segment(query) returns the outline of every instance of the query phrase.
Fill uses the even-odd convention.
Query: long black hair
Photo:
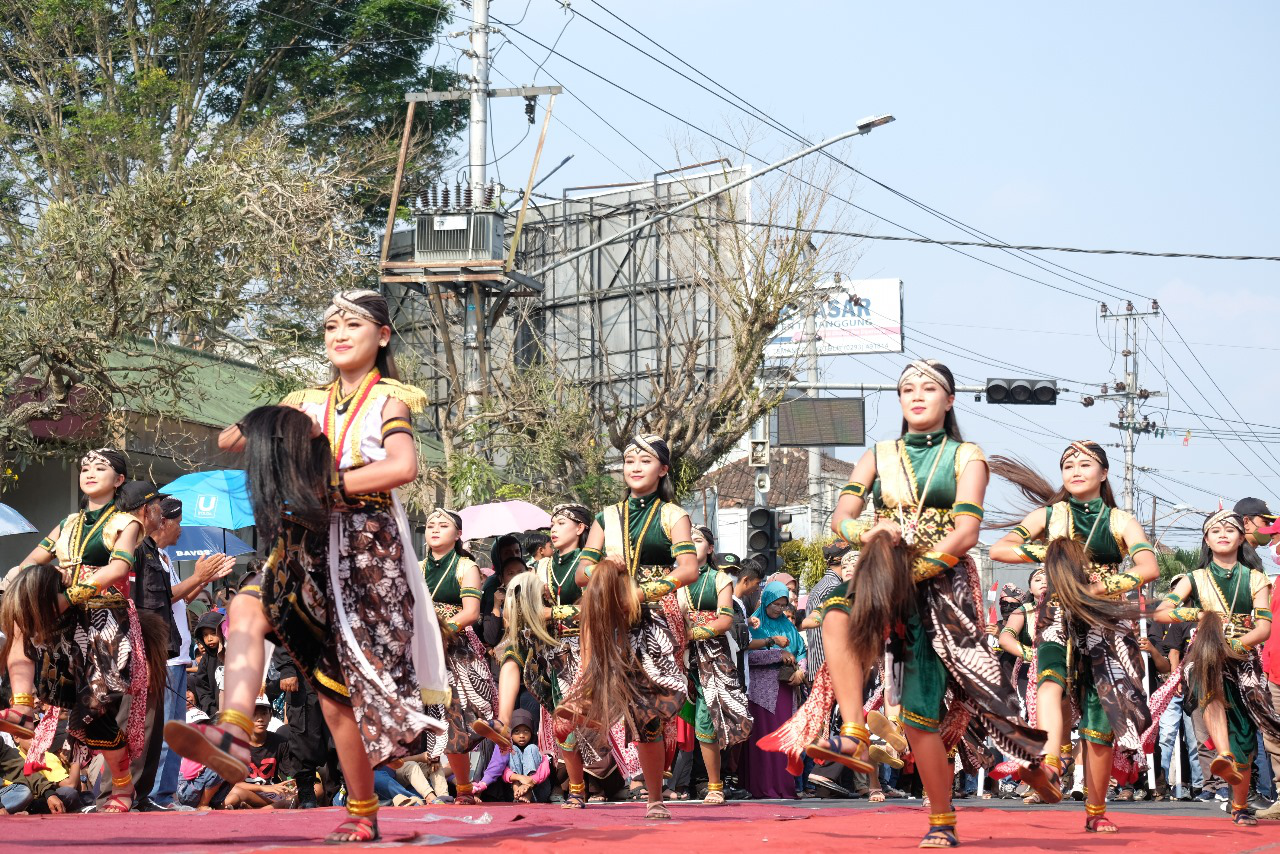
[[[328,485],[333,463],[328,439],[322,435],[312,438],[313,420],[293,407],[264,406],[252,410],[239,422],[246,441],[245,455],[249,496],[259,534],[268,542],[273,542],[282,530],[285,517],[317,532],[327,527],[330,509]]]
[[[1070,496],[1064,485],[1055,486],[1023,460],[999,455],[992,455],[988,461],[990,472],[1005,479],[1016,487],[1018,491],[1036,506],[1049,506],[1067,500]],[[1118,505],[1108,477],[1103,478],[1098,495],[1108,507],[1115,509]],[[1095,456],[1103,470],[1109,472],[1109,462],[1105,449],[1095,442],[1081,442]],[[1074,443],[1064,451],[1059,467],[1074,447]],[[1011,527],[1019,523],[1016,519],[998,527]]]
[[[955,442],[963,442],[964,440],[959,427],[954,405],[944,415],[943,429],[948,438]],[[949,395],[954,396],[954,390],[956,386],[953,373],[946,365],[936,360],[928,360],[929,366],[942,375],[946,382],[946,389]],[[906,435],[909,431],[907,420],[904,415],[901,422],[900,435]]]
[[[710,547],[707,558],[707,565],[714,570],[718,569],[715,559],[715,545],[716,539],[714,534],[708,526],[704,525],[696,525],[693,529],[701,534],[707,542]]]
[[[1217,518],[1221,521],[1229,521],[1242,532],[1242,540],[1236,555],[1236,562],[1250,569],[1263,570],[1262,562],[1255,549],[1251,546],[1243,535],[1243,519],[1234,513],[1232,518],[1221,520],[1221,513],[1207,518],[1202,527],[1203,532],[1199,560],[1197,568],[1208,568],[1213,561],[1213,553],[1207,543],[1209,523]]]

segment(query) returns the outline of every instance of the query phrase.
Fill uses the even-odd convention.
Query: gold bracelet
[[[241,712],[231,709],[227,709],[220,712],[217,719],[217,723],[231,725],[239,728],[245,732],[246,736],[251,736],[254,728],[254,724],[251,718]]]
[[[35,696],[30,693],[14,693],[12,700],[12,705],[17,706],[24,706],[31,707],[35,705]]]
[[[379,797],[375,796],[368,799],[348,799],[346,806],[349,814],[358,817],[363,817],[375,815],[379,811],[380,802]]]
[[[76,606],[82,606],[98,594],[98,588],[92,584],[80,583],[75,583],[66,588],[64,594],[71,605]]]
[[[716,633],[706,626],[697,626],[690,630],[689,635],[689,639],[694,640],[705,640],[715,637]]]
[[[645,581],[639,585],[645,602],[650,602],[659,600],[678,589],[679,584],[669,575],[659,579]]]
[[[853,549],[860,549],[862,545],[862,537],[868,527],[856,519],[847,519],[839,524],[839,534]]]
[[[1130,573],[1118,573],[1107,576],[1103,581],[1103,585],[1104,591],[1110,594],[1114,594],[1123,593],[1138,587],[1142,584],[1141,579],[1137,576]]]

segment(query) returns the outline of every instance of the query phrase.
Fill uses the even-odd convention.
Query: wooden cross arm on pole
[[[554,95],[559,94],[564,90],[559,86],[523,87],[489,89],[484,93],[489,97],[529,97],[541,95]],[[411,92],[406,94],[405,98],[407,102],[431,102],[469,99],[474,93],[471,89],[458,89],[435,92]]]

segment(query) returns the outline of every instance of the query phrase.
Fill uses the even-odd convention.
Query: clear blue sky
[[[600,0],[607,8],[789,127],[815,139],[839,133],[869,114],[892,112],[899,121],[855,142],[846,153],[866,173],[968,224],[1013,243],[1280,256],[1273,205],[1280,192],[1275,161],[1280,128],[1275,41],[1280,32],[1280,7],[1272,3],[1084,3],[1059,8],[1027,3],[933,4]],[[910,348],[939,357],[967,378],[1013,373],[932,348],[931,337],[1043,373],[1098,383],[1115,380],[1120,364],[1096,335],[1097,295],[992,249],[967,252],[1091,298],[1062,294],[935,246],[865,242],[853,278],[898,277],[906,282],[905,315]],[[1213,415],[1280,426],[1275,376],[1280,346],[1271,330],[1280,322],[1279,264],[1045,254],[1041,257],[1103,282],[1156,298],[1241,414],[1232,413],[1169,326],[1156,322],[1142,348],[1155,358],[1143,365],[1143,386],[1174,390],[1167,405],[1208,418]],[[620,181],[657,171],[636,147],[674,166],[672,139],[699,134],[552,55],[535,82],[559,81],[575,93],[559,99],[543,165],[574,157],[543,189]],[[1137,461],[1166,475],[1139,479],[1141,515],[1150,515],[1150,494],[1208,509],[1245,495],[1262,495],[1280,510],[1280,446],[1227,441],[1227,448],[1201,433],[1196,415],[1164,411],[1164,402],[1145,411],[1174,428],[1193,428],[1190,445],[1182,446],[1182,432],[1140,441]],[[744,115],[547,0],[494,0],[491,14],[546,44],[561,36],[556,50],[676,113],[722,135]],[[1065,436],[1117,443],[1114,405],[1083,408],[1067,394],[1058,407],[1001,407],[960,400],[961,424],[989,452],[1017,453],[1052,473]],[[934,238],[967,239],[961,232],[865,181],[857,183],[854,202]],[[535,65],[549,54],[513,32],[495,57],[495,85],[533,82]],[[835,359],[825,370],[828,380],[882,382],[899,372],[903,356]],[[529,128],[517,99],[494,104],[494,149],[505,154]],[[524,183],[535,132],[498,164],[507,185]],[[896,400],[880,394],[869,408],[873,439],[896,431]],[[659,54],[590,0],[573,0],[571,8]],[[860,212],[849,224],[860,232],[902,233]],[[792,146],[778,133],[762,131],[761,154],[785,152]],[[996,488],[987,504],[1010,507],[1008,492]],[[606,127],[585,104],[612,123],[622,135]],[[440,61],[459,59],[446,47]],[[1189,542],[1175,531],[1165,541]]]

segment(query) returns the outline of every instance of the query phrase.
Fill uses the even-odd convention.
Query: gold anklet
[[[13,693],[12,705],[19,706],[33,707],[35,704],[35,696],[30,693]]]
[[[349,815],[360,817],[366,817],[374,815],[378,812],[380,804],[379,798],[376,796],[368,799],[349,799],[346,805]]]
[[[957,824],[956,813],[952,812],[929,814],[929,823],[931,827],[953,827]]]
[[[868,728],[862,724],[848,722],[841,725],[840,731],[840,735],[857,739],[865,743],[869,743],[870,739],[870,734]]]
[[[113,787],[123,787],[131,785],[133,783],[133,779],[131,773],[126,773],[124,776],[117,778],[113,776],[112,781]]]
[[[1089,817],[1098,817],[1104,815],[1106,811],[1106,803],[1096,805],[1092,804],[1086,804],[1086,812]]]
[[[244,731],[247,736],[251,736],[253,732],[254,724],[251,718],[241,712],[231,709],[226,709],[219,713],[217,721],[220,724],[224,724],[234,726]]]
[[[722,782],[714,783],[708,782],[708,792],[723,792],[724,788],[724,783]]]

